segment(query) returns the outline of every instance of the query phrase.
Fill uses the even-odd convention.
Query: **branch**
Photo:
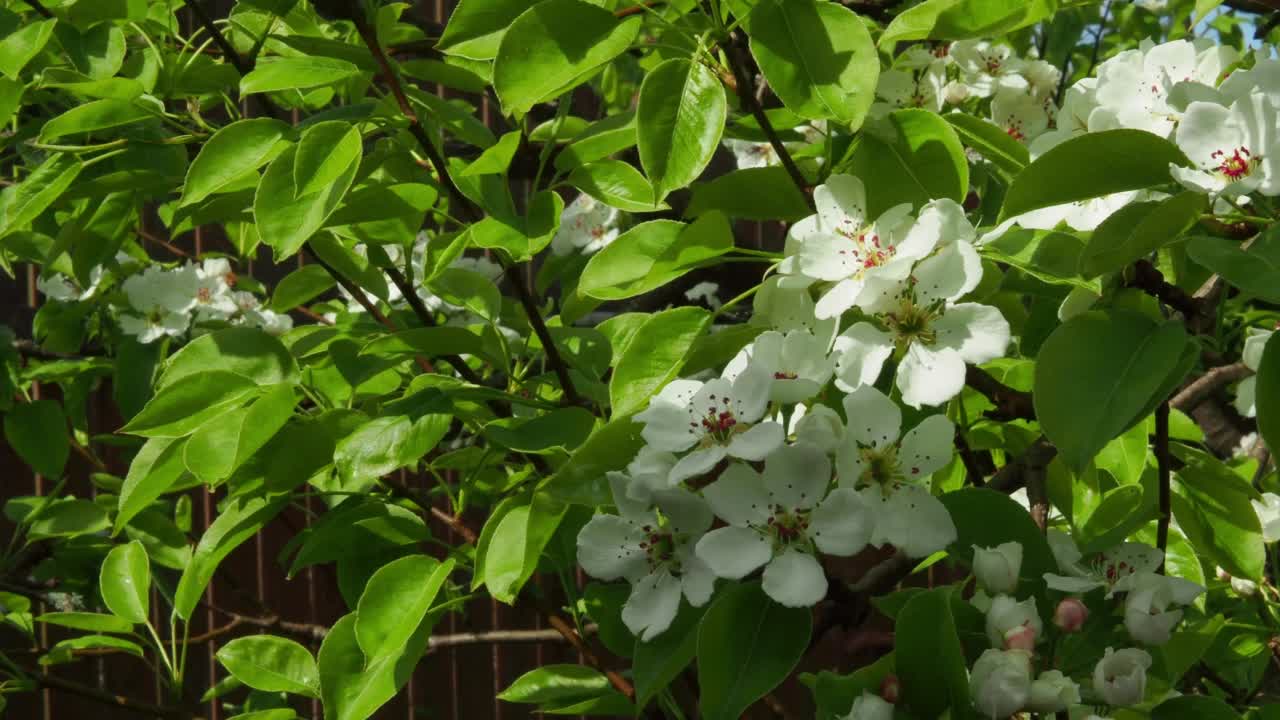
[[[736,30],[731,36],[731,41],[726,48],[726,54],[735,80],[736,92],[743,107],[749,111],[761,128],[778,158],[796,186],[812,209],[813,199],[806,179],[783,144],[753,92],[753,81],[747,69],[748,65],[744,56],[745,43],[742,34]]]
[[[419,117],[411,105],[402,84],[377,39],[376,32],[369,24],[357,2],[349,3],[349,12],[359,34],[380,68],[380,73],[390,89],[403,115],[409,122],[408,129],[425,153],[458,212],[465,221],[476,222],[483,219],[483,211],[465,196],[452,178],[445,160],[426,133]],[[517,266],[509,263],[497,254],[506,277],[513,287],[534,331],[542,345],[547,358],[559,380],[566,399],[570,404],[583,405],[584,401],[577,392],[569,373],[568,368],[552,338],[535,300],[516,270]],[[420,309],[410,301],[416,313]],[[429,322],[420,315],[425,323]]]
[[[232,64],[242,77],[252,71],[252,67],[235,49],[217,27],[213,19],[200,4],[197,0],[184,0],[185,5],[190,8],[199,23],[206,29],[215,45],[220,49],[225,59]],[[263,94],[253,94],[249,97],[269,115],[284,122],[291,122],[291,117],[271,102]]]
[[[1162,273],[1146,260],[1139,260],[1133,264],[1133,277],[1128,284],[1141,290],[1181,313],[1189,324],[1197,322],[1203,313],[1200,301],[1178,287],[1167,282]]]
[[[1011,493],[1019,488],[1027,485],[1032,474],[1044,472],[1057,453],[1057,449],[1042,435],[1019,457],[1007,463],[991,477],[986,486],[992,489],[1007,493]]]
[[[24,669],[30,676],[33,682],[40,686],[73,694],[102,704],[148,716],[185,719],[193,717],[189,711],[178,708],[157,705],[101,690],[52,675],[41,675],[37,671]]]
[[[1159,514],[1157,520],[1157,537],[1156,546],[1162,553],[1166,552],[1171,516],[1171,460],[1169,446],[1169,427],[1170,405],[1167,400],[1156,407],[1155,415],[1155,452],[1157,463]],[[1163,556],[1157,572],[1163,575],[1165,568],[1165,560]]]
[[[401,292],[403,298],[407,301],[414,313],[425,326],[432,327],[437,324],[434,318],[405,276],[396,268],[392,267],[384,269],[386,273]],[[441,356],[466,381],[475,385],[483,385],[483,380],[466,362],[459,354]]]
[[[1242,380],[1254,374],[1244,363],[1238,362],[1227,365],[1212,368],[1180,390],[1169,402],[1170,407],[1188,414],[1205,401],[1219,388],[1228,384]]]
[[[988,414],[995,419],[1002,420],[1023,419],[1034,420],[1036,416],[1032,394],[1010,388],[986,371],[971,365],[966,368],[966,384],[988,398],[997,408]]]
[[[39,0],[24,0],[26,4],[43,17],[47,19],[54,17],[52,13],[39,2]]]
[[[56,352],[44,349],[30,339],[18,339],[13,342],[14,349],[22,356],[42,360],[81,360],[90,357],[102,357],[106,354],[102,351],[82,350],[80,355]]]
[[[965,438],[962,429],[957,428],[954,440],[954,444],[960,456],[966,471],[968,483],[976,487],[981,487],[985,485],[983,472],[977,457]]]

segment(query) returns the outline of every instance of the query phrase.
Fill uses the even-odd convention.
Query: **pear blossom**
[[[92,268],[89,276],[90,282],[88,286],[82,289],[71,279],[60,273],[48,273],[39,275],[36,280],[36,288],[40,293],[53,300],[65,302],[71,302],[88,299],[95,294],[105,274],[104,267],[100,265]]]
[[[1189,169],[1171,163],[1170,170],[1176,180],[1187,188],[1208,194],[1243,195],[1256,191],[1268,196],[1280,195],[1280,132],[1276,108],[1259,93],[1234,101],[1229,108],[1214,102],[1195,101],[1189,104],[1176,131],[1175,141],[1195,166]]]
[[[885,111],[902,108],[921,108],[940,113],[944,102],[944,88],[947,82],[945,64],[937,59],[919,70],[889,69],[880,74],[876,90],[876,96],[882,100]]]
[[[190,323],[190,314],[195,305],[197,278],[193,268],[189,266],[172,270],[167,270],[157,265],[153,265],[125,280],[122,287],[131,309],[139,314],[125,313],[118,318],[122,332],[137,337],[138,342],[147,344],[166,336],[177,337],[185,333]]]
[[[711,598],[715,577],[693,551],[694,545],[712,525],[713,517],[707,503],[695,494],[679,488],[653,494],[653,506],[632,500],[627,493],[625,476],[612,472],[609,479],[620,515],[596,515],[578,532],[577,543],[579,562],[587,573],[603,580],[625,579],[632,584],[632,591],[622,611],[622,620],[642,641],[649,641],[667,629],[677,614],[682,594],[695,608],[703,605]]]
[[[260,309],[247,316],[253,325],[262,329],[269,334],[278,336],[287,332],[293,328],[293,320],[287,313],[280,313],[267,309]]]
[[[831,464],[825,453],[812,446],[797,444],[781,447],[767,457],[762,474],[742,463],[732,463],[719,479],[704,488],[703,494],[715,514],[729,525],[707,533],[696,545],[696,553],[719,577],[738,580],[764,565],[762,589],[774,600],[789,607],[811,606],[825,597],[828,582],[814,552],[843,556],[853,555],[866,546],[871,530],[870,510],[856,492],[845,487],[828,492],[831,479]]]
[[[998,595],[992,598],[990,609],[987,611],[985,629],[989,640],[994,648],[1032,650],[1036,641],[1043,633],[1043,626],[1036,607],[1035,598],[1030,598],[1020,602],[1007,595]]]
[[[793,330],[784,334],[776,331],[766,331],[741,350],[726,366],[723,377],[733,380],[750,367],[773,378],[769,391],[771,400],[789,404],[801,402],[815,396],[830,379],[834,371],[834,363],[827,353],[827,342],[804,330]]]
[[[850,711],[847,715],[842,716],[842,720],[892,720],[894,716],[894,704],[874,694],[864,691],[854,702]]]
[[[1086,565],[1083,555],[1071,537],[1060,530],[1051,527],[1047,534],[1047,540],[1063,575],[1048,573],[1044,575],[1047,586],[1052,589],[1070,593],[1084,593],[1097,588],[1107,588],[1107,598],[1119,592],[1125,592],[1133,588],[1135,580],[1152,573],[1161,565],[1164,555],[1159,549],[1142,543],[1125,542],[1091,559]]]
[[[1065,598],[1056,606],[1053,617],[1053,624],[1065,633],[1075,633],[1081,630],[1089,615],[1088,609],[1079,598]]]
[[[795,437],[796,441],[815,446],[829,454],[836,452],[844,442],[845,432],[843,421],[833,409],[821,404],[816,404],[807,408],[803,405],[797,406],[788,432]]]
[[[717,310],[723,305],[718,296],[719,288],[719,284],[714,282],[708,282],[704,281],[696,284],[683,293],[687,301],[694,302],[701,301],[713,310]]]
[[[1125,598],[1124,624],[1131,637],[1143,644],[1157,646],[1165,644],[1170,640],[1173,628],[1181,621],[1183,613],[1181,609],[1169,609],[1173,605],[1188,605],[1199,595],[1204,592],[1205,588],[1193,582],[1180,578],[1150,573],[1144,573],[1135,579]]]
[[[991,104],[992,122],[1001,128],[1010,137],[1022,143],[1029,143],[1048,129],[1050,117],[1043,102],[1032,95],[1016,90],[1003,90],[995,94]]]
[[[225,320],[235,314],[238,308],[231,294],[231,283],[228,278],[234,279],[230,264],[225,258],[207,258],[199,265],[192,265],[191,269],[196,278],[194,306],[197,319],[206,320]]]
[[[559,227],[551,242],[551,249],[555,255],[567,255],[576,251],[586,254],[593,254],[613,241],[619,234],[619,211],[599,201],[585,193],[580,193],[562,212]]]
[[[1269,543],[1280,541],[1280,495],[1270,492],[1262,493],[1261,500],[1250,500],[1257,516],[1262,530],[1264,542]]]
[[[976,661],[970,673],[970,693],[976,706],[984,715],[993,719],[1007,717],[1025,707],[1031,697],[1032,671],[1031,654],[1022,650],[1007,650],[987,649]]]
[[[753,461],[763,460],[783,444],[784,431],[781,425],[763,418],[773,378],[758,370],[750,369],[733,379],[719,378],[703,383],[695,380],[681,379],[671,382],[652,398],[648,407],[634,417],[643,424],[642,437],[655,449],[684,454],[670,471],[670,481],[674,484],[709,471],[726,456]]]
[[[1040,674],[1031,684],[1027,708],[1034,712],[1048,714],[1066,710],[1070,706],[1082,702],[1078,685],[1059,670],[1048,670]]]
[[[1028,86],[1026,79],[1020,75],[1024,62],[1017,58],[1008,45],[994,44],[984,40],[962,40],[952,43],[949,53],[960,71],[962,79],[973,96],[983,98],[992,96],[998,89],[1025,90]]]
[[[1065,90],[1062,105],[1053,116],[1054,128],[1045,132],[1030,143],[1029,150],[1033,160],[1062,142],[1090,131],[1089,120],[1093,112],[1098,106],[1096,95],[1096,78],[1084,78]]]
[[[1116,651],[1108,646],[1103,657],[1095,667],[1093,678],[1094,689],[1109,705],[1121,707],[1138,704],[1144,699],[1146,688],[1146,672],[1151,667],[1152,659],[1147,652],[1137,649],[1124,649]]]
[[[762,284],[753,299],[753,313],[752,322],[780,331],[804,330],[823,340],[828,350],[838,330],[838,318],[816,319],[815,304],[808,289],[808,280],[802,280],[797,284],[796,279],[783,275],[770,275]]]
[[[1140,48],[1123,51],[1100,64],[1097,73],[1097,99],[1099,106],[1090,117],[1090,130],[1125,128],[1144,130],[1167,138],[1172,134],[1181,116],[1180,110],[1169,98],[1178,83],[1194,83],[1209,87],[1216,85],[1223,71],[1234,59],[1230,51],[1217,50],[1212,44],[1198,46],[1186,40],[1176,40],[1158,45],[1145,41]]]
[[[738,169],[745,169],[767,167],[780,164],[780,160],[771,143],[734,138],[725,138],[722,142],[730,151],[733,155]]]
[[[848,421],[844,441],[835,454],[840,487],[858,488],[865,503],[874,509],[875,526],[869,541],[874,546],[893,545],[911,557],[923,557],[944,548],[956,539],[957,531],[945,507],[927,488],[927,478],[952,460],[955,427],[943,414],[927,417],[900,439],[902,411],[887,396],[870,386],[863,386],[844,398],[843,404]]]
[[[1024,62],[1019,72],[1028,83],[1030,94],[1043,101],[1051,98],[1056,95],[1062,74],[1058,67],[1044,60],[1038,59],[1032,59]]]
[[[1014,540],[991,548],[974,547],[973,570],[979,584],[988,592],[1008,594],[1014,592],[1018,584],[1023,552],[1022,545]]]
[[[1260,365],[1265,346],[1275,331],[1249,327],[1242,353],[1242,361],[1250,370],[1257,371]],[[1236,398],[1233,404],[1237,411],[1246,417],[1256,417],[1256,376],[1250,376],[1241,381],[1236,387]]]

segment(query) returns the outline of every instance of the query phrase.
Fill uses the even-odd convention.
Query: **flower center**
[[[897,484],[903,477],[898,464],[896,445],[889,445],[883,448],[866,447],[860,448],[860,454],[863,461],[864,467],[861,479],[867,484],[879,485],[887,488]]]
[[[988,74],[994,75],[998,74],[1002,66],[1002,62],[1000,58],[992,56],[984,58],[984,63]]]
[[[211,300],[212,294],[209,288],[205,287],[202,287],[197,290],[197,300],[202,303],[207,303]]]
[[[646,552],[651,569],[674,560],[676,544],[672,532],[646,525],[641,528],[646,534],[646,539],[639,544]]]
[[[1211,154],[1211,159],[1218,162],[1217,171],[1230,180],[1238,180],[1250,174],[1257,161],[1246,147],[1236,147],[1229,155],[1223,150],[1218,150]]]
[[[840,229],[836,231],[853,241],[855,248],[853,252],[856,261],[861,265],[864,270],[884,265],[893,258],[896,252],[895,245],[888,243],[882,245],[881,238],[870,228],[865,228],[857,232]],[[848,251],[840,250],[839,254],[846,255]]]
[[[767,528],[779,545],[789,545],[803,539],[806,535],[809,524],[808,512],[798,510],[793,512],[779,509],[768,519]]]
[[[1021,141],[1025,140],[1026,136],[1022,129],[1022,122],[1016,119],[1010,118],[1007,122],[1005,130],[1008,135],[1017,141]]]
[[[932,329],[932,324],[937,316],[937,312],[929,308],[918,305],[910,300],[906,300],[896,312],[886,313],[884,319],[897,338],[900,344],[906,344],[913,340],[921,342],[927,345],[935,342],[937,338],[936,331]]]
[[[773,374],[774,379],[783,380],[785,379],[790,380],[797,379],[799,374],[789,371],[778,371]]]
[[[721,406],[717,406],[715,396],[710,396],[711,403],[697,422],[690,422],[690,426],[695,429],[700,427],[704,434],[704,444],[710,443],[723,444],[728,442],[734,434],[743,430],[731,407],[730,397],[720,397]]]

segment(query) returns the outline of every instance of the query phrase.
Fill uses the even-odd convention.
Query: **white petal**
[[[716,577],[710,568],[690,548],[686,555],[681,558],[682,571],[680,579],[683,593],[693,607],[702,607],[711,598],[714,588]]]
[[[772,372],[765,372],[758,368],[750,367],[733,381],[729,393],[735,417],[738,422],[754,423],[762,417],[768,405],[770,389],[773,381]]]
[[[836,357],[836,386],[847,393],[863,385],[872,385],[879,376],[886,361],[892,354],[894,346],[892,336],[865,322],[858,322],[836,338],[833,351]]]
[[[842,400],[846,418],[846,437],[865,447],[880,449],[897,441],[900,435],[901,423],[901,409],[883,393],[869,385],[863,385]]]
[[[719,461],[725,457],[726,449],[719,445],[713,445],[703,448],[697,449],[680,459],[672,469],[669,478],[671,483],[675,484],[690,478],[696,477],[712,470]]]
[[[826,405],[814,405],[793,423],[792,427],[797,443],[811,444],[829,453],[834,452],[844,441],[844,425],[838,414]]]
[[[900,446],[899,461],[900,468],[907,479],[913,482],[921,481],[950,462],[954,451],[955,426],[945,415],[933,415],[926,418],[904,436]]]
[[[917,302],[926,305],[939,301],[953,301],[972,291],[982,279],[981,259],[976,249],[968,241],[947,244],[935,254],[920,262],[911,275],[916,281],[913,288]]]
[[[950,348],[940,348],[925,346],[918,342],[912,342],[897,370],[896,383],[902,394],[903,402],[918,409],[921,405],[940,405],[958,394],[963,388],[966,369],[965,361],[957,350]]]
[[[1233,404],[1237,411],[1244,417],[1256,417],[1256,377],[1251,376],[1243,380],[1237,385],[1236,392],[1236,397]]]
[[[679,610],[681,591],[681,582],[663,569],[645,577],[635,584],[621,614],[624,624],[643,641],[649,641],[668,628]]]
[[[711,531],[699,540],[695,549],[697,555],[718,577],[736,580],[746,576],[770,560],[773,554],[773,550],[770,541],[759,533],[748,528],[730,526]]]
[[[819,218],[825,230],[845,229],[851,231],[859,230],[866,222],[866,198],[865,188],[861,180],[855,176],[844,174],[833,174],[827,178],[826,183],[815,188],[814,198]]]
[[[1198,166],[1205,169],[1216,167],[1220,164],[1214,153],[1229,152],[1243,145],[1245,139],[1230,109],[1219,104],[1208,102],[1191,102],[1184,113],[1175,135],[1175,140],[1179,147]]]
[[[820,551],[831,555],[850,556],[860,552],[867,544],[873,528],[874,521],[869,507],[857,492],[848,488],[838,488],[830,493],[826,499],[811,513],[809,535]]]
[[[646,442],[657,450],[676,452],[682,452],[696,443],[701,434],[700,429],[690,425],[690,417],[686,408],[664,403],[651,402],[648,408],[634,416],[635,421],[645,423],[641,433]]]
[[[797,444],[779,448],[766,459],[763,477],[763,482],[773,504],[788,510],[805,509],[812,507],[824,497],[832,476],[831,463],[826,454],[814,446]]]
[[[728,447],[728,454],[733,457],[751,461],[758,461],[763,460],[771,453],[783,444],[785,432],[780,424],[773,422],[763,422],[756,425],[746,432],[734,436]]]
[[[782,605],[789,607],[809,607],[815,605],[825,597],[828,587],[824,571],[819,563],[812,555],[793,549],[788,549],[773,559],[764,570],[762,588],[766,594]]]
[[[967,363],[980,364],[1003,356],[1010,341],[1010,329],[1008,323],[996,307],[972,303],[961,303],[950,307],[942,316],[933,322],[932,329],[937,333],[936,348],[954,348]]]
[[[675,488],[654,494],[654,503],[670,522],[672,529],[679,533],[692,534],[701,534],[711,527],[714,518],[712,510],[706,500],[700,496],[682,488]]]
[[[625,473],[617,472],[607,472],[606,477],[611,488],[614,504],[622,517],[637,525],[644,525],[652,520],[650,492],[635,492],[630,488],[634,483]]]
[[[762,525],[769,519],[769,496],[761,476],[752,468],[742,463],[734,463],[730,464],[720,478],[703,489],[703,495],[715,515],[733,526]]]
[[[611,580],[624,577],[631,578],[643,575],[647,570],[647,554],[639,544],[645,540],[645,535],[637,525],[621,517],[612,515],[597,515],[590,520],[577,535],[578,562],[589,575],[604,580]]]
[[[1047,588],[1073,594],[1084,593],[1103,586],[1102,582],[1089,578],[1059,575],[1046,572],[1044,576]]]
[[[863,283],[861,279],[846,278],[838,282],[821,297],[815,306],[815,315],[817,319],[822,320],[838,318],[846,311],[855,305],[863,288]]]
[[[877,509],[873,506],[876,519],[876,525],[870,543],[879,546],[887,543],[896,547],[912,558],[920,558],[944,549],[957,539],[957,531],[946,509],[938,499],[922,488],[907,485],[899,488]],[[873,488],[871,492],[880,492]]]

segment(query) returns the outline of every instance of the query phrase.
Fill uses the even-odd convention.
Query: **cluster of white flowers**
[[[429,311],[445,313],[449,324],[468,324],[477,321],[473,313],[465,308],[447,302],[430,291],[426,286],[419,282],[415,293]],[[485,257],[459,256],[452,261],[449,267],[479,274],[491,282],[498,283],[504,272],[499,264]],[[426,275],[427,251],[431,236],[425,232],[419,232],[409,256],[414,278],[420,279]],[[393,307],[401,307],[407,304],[399,287],[392,282],[390,276],[384,274],[384,282],[387,288],[387,303]],[[399,246],[385,245],[380,248],[394,265],[403,261],[403,250]],[[347,300],[348,312],[355,313],[363,312],[363,306],[343,287],[339,286],[339,293]],[[356,244],[353,252],[362,257],[367,257],[368,249],[362,244]],[[373,303],[379,302],[377,298],[365,290],[367,299]]]
[[[122,286],[129,307],[119,314],[119,326],[124,333],[135,336],[142,343],[150,343],[162,338],[183,336],[194,323],[217,321],[259,327],[273,334],[280,334],[292,328],[292,320],[289,316],[263,308],[257,297],[250,292],[234,289],[236,277],[228,261],[221,258],[207,258],[198,265],[189,261],[175,268],[152,265],[126,279]]]
[[[930,477],[953,459],[955,427],[943,413],[928,416],[903,433],[901,406],[874,385],[896,355],[896,382],[903,402],[914,407],[944,404],[962,389],[966,365],[1000,357],[1010,340],[1009,326],[995,308],[958,301],[979,283],[982,267],[971,243],[975,232],[958,204],[946,200],[931,202],[915,217],[908,206],[894,208],[872,223],[866,216],[864,186],[855,176],[835,175],[815,190],[817,213],[791,227],[786,258],[755,300],[755,322],[769,326],[727,364],[721,376],[705,382],[681,378],[666,385],[636,417],[646,443],[625,473],[609,474],[618,515],[598,515],[579,533],[579,560],[588,573],[602,579],[626,578],[634,587],[622,618],[644,640],[668,628],[684,596],[695,607],[709,601],[715,578],[741,579],[763,567],[763,591],[785,606],[812,606],[827,594],[827,581],[819,556],[852,556],[867,547],[892,546],[911,558],[925,557],[954,543],[957,531],[944,505],[930,491]],[[836,405],[824,388],[838,390]]]
[[[558,229],[551,242],[552,253],[562,256],[578,252],[589,255],[597,252],[617,238],[620,232],[621,214],[619,210],[599,201],[585,193],[580,193],[562,212]]]
[[[772,143],[738,138],[726,138],[721,142],[733,154],[738,169],[760,168],[780,165],[781,161]],[[798,126],[793,129],[800,137],[800,141],[783,141],[783,147],[792,153],[798,148],[821,141],[826,136],[827,128],[825,120],[818,120],[811,123]]]

